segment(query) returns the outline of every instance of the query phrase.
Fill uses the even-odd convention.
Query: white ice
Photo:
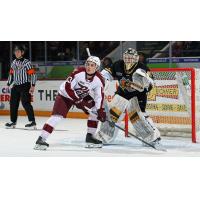
[[[103,147],[102,149],[87,149],[84,142],[86,133],[86,129],[87,121],[84,119],[65,119],[59,123],[56,129],[48,139],[50,146],[47,151],[42,151],[34,150],[33,148],[36,140],[40,134],[41,129],[43,125],[48,118],[44,117],[37,117],[37,126],[38,130],[9,129],[4,129],[4,124],[9,121],[9,116],[0,116],[0,156],[33,156],[37,157],[42,156],[200,156],[200,144],[196,144],[192,143],[190,138],[164,137],[162,138],[162,142],[163,146],[167,149],[167,152],[163,152],[155,150],[149,147],[145,147],[139,142],[135,139],[130,137],[125,139],[123,132],[119,132],[119,134],[114,143]],[[24,124],[28,123],[27,117],[19,116],[17,126],[19,128],[24,128]]]

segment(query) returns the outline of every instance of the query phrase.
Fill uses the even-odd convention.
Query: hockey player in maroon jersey
[[[81,109],[88,115],[87,128],[87,132],[86,139],[87,147],[102,147],[102,142],[99,140],[94,138],[93,134],[94,135],[97,129],[98,121],[104,122],[106,119],[106,114],[104,110],[103,104],[104,98],[104,80],[102,76],[98,70],[100,66],[100,59],[95,56],[90,56],[86,61],[85,66],[77,69],[70,74],[67,78],[66,81],[61,84],[58,94],[55,101],[51,117],[47,121],[44,125],[41,133],[39,137],[36,142],[35,149],[40,150],[46,150],[49,145],[46,141],[53,131],[58,122],[64,118],[66,118],[66,116],[71,107],[74,105],[79,109]],[[97,115],[90,114],[87,110],[89,109],[97,113]]]

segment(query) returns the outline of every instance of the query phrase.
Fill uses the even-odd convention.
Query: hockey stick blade
[[[144,144],[145,144],[150,147],[156,150],[161,151],[167,151],[167,150],[163,148],[159,148],[147,142],[139,137],[128,131],[128,134],[136,139],[140,141]],[[113,122],[112,122],[108,120],[105,120],[112,126],[114,126],[119,129],[125,132],[125,129],[124,129]]]

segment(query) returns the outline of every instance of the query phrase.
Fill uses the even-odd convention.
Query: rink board
[[[153,118],[156,123],[161,123],[174,124],[175,122],[179,124],[183,123],[188,125],[191,124],[190,118],[186,117],[186,112],[184,108],[181,111],[180,106],[178,108],[176,102],[178,101],[177,97],[175,99],[174,96],[177,96],[177,91],[176,88],[169,88],[170,91],[161,91],[161,93],[166,92],[166,96],[162,95],[162,97],[156,95],[157,103],[160,103],[155,110],[153,98],[155,98],[155,94],[154,96],[152,92],[149,97],[147,107],[147,111],[152,118]],[[35,114],[37,116],[50,116],[51,114],[56,95],[57,95],[60,84],[64,81],[60,80],[46,80],[44,81],[37,81],[34,94],[32,97],[32,104],[34,108]],[[9,115],[9,108],[10,90],[7,90],[6,81],[0,81],[0,115]],[[117,81],[114,81],[109,84],[109,88],[106,92],[105,96],[108,103],[111,102],[112,99],[116,90],[117,85]],[[80,110],[73,106],[67,116],[67,117],[72,118],[87,118],[87,116]],[[26,114],[20,102],[19,115],[25,116]],[[166,107],[170,108],[169,112],[167,112]],[[173,116],[169,115],[172,110],[173,112]],[[175,95],[168,95],[170,92]],[[170,99],[170,104],[168,103]]]

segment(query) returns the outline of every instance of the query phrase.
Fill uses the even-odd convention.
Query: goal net
[[[200,70],[193,68],[157,68],[151,70],[154,79],[155,85],[151,91],[148,96],[148,100],[146,112],[151,116],[154,122],[157,126],[161,132],[161,135],[175,136],[192,137],[192,142],[196,142],[200,139],[199,134],[200,136]]]

